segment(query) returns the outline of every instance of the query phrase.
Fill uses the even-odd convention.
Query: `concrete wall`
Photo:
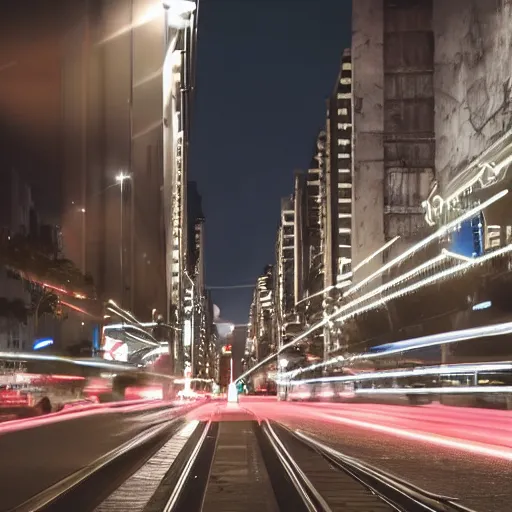
[[[384,0],[384,116],[385,218],[385,236],[387,240],[399,235],[401,244],[409,245],[422,236],[425,222],[421,202],[427,198],[434,176],[434,155],[435,151],[434,120],[433,62],[434,55],[432,23],[432,0]]]
[[[512,126],[512,119],[510,102],[512,83],[512,0],[434,0],[435,59],[435,82],[436,116],[435,120],[436,142],[436,163],[437,177],[440,182],[442,195],[444,186],[469,162],[481,153],[497,138]]]
[[[162,189],[163,184],[162,131],[163,108],[162,71],[165,49],[164,8],[159,16],[135,29],[133,44],[133,106],[132,129],[133,134],[132,155],[132,170],[135,189],[134,215],[136,220],[133,250],[133,274],[130,279],[133,283],[133,309],[139,316],[147,316],[155,306],[163,315],[166,311],[165,266],[165,240],[164,235]],[[154,0],[134,0],[134,19],[137,19],[155,5]]]
[[[62,216],[66,256],[83,266],[83,246],[85,230],[85,268],[90,272],[101,295],[121,302],[120,250],[121,242],[121,217],[120,188],[115,176],[120,172],[131,173],[131,179],[124,183],[123,219],[124,229],[123,273],[124,277],[123,306],[132,310],[139,317],[149,319],[153,307],[165,312],[166,308],[164,235],[162,213],[162,114],[163,108],[162,75],[165,47],[164,8],[146,23],[139,23],[156,4],[151,0],[88,0],[70,12],[70,29],[63,41],[62,64],[63,187],[62,191],[65,207]],[[135,27],[132,33],[129,29],[133,18]],[[86,212],[85,216],[79,211],[85,207]]]
[[[434,179],[434,159],[435,149],[434,116],[432,0],[354,0],[352,54],[353,78],[353,164],[352,263],[353,268],[397,235],[401,238],[391,249],[378,255],[356,272],[353,280],[357,283],[375,271],[385,262],[407,249],[425,234],[424,212],[421,204],[427,197]],[[371,285],[378,285],[378,278]]]
[[[384,155],[383,140],[384,118],[383,29],[383,5],[381,1],[369,0],[353,0],[353,37],[352,42],[354,131],[353,132],[353,167],[352,266],[353,267],[384,244]],[[380,256],[364,267],[364,274],[371,273],[383,264]],[[355,277],[359,280],[363,273]]]
[[[103,62],[103,151],[103,169],[105,189],[104,198],[105,203],[104,218],[104,290],[109,298],[114,298],[118,303],[128,307],[127,302],[121,300],[120,249],[121,240],[120,231],[121,220],[120,213],[120,188],[115,179],[119,172],[130,172],[130,122],[131,48],[129,31],[117,35],[122,29],[130,26],[131,18],[131,9],[130,2],[121,2],[114,0],[104,0],[102,7],[100,43]],[[126,288],[130,286],[127,281],[129,237],[128,222],[124,222],[124,254],[123,258],[124,288],[123,297],[127,297]],[[127,206],[127,202],[126,193],[123,206]],[[128,214],[123,218],[127,220]]]

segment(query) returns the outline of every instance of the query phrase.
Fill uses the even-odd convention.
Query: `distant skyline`
[[[206,218],[206,282],[211,286],[254,284],[266,265],[274,262],[274,247],[279,219],[280,199],[292,193],[294,171],[308,168],[318,130],[325,126],[326,100],[334,88],[344,48],[351,46],[351,0],[277,0],[271,3],[260,0],[201,0],[197,70],[197,83],[191,145],[191,178],[198,182]],[[252,293],[251,287],[212,291],[215,303],[220,307],[222,317],[237,323],[247,322]]]

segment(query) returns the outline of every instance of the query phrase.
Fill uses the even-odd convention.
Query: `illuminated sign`
[[[469,258],[482,256],[484,252],[484,246],[483,237],[485,220],[484,222],[484,216],[480,213],[474,217],[463,221],[452,234],[451,238],[450,251]]]
[[[53,345],[54,341],[50,338],[46,338],[44,339],[40,339],[35,341],[33,348],[35,350],[39,350],[48,346]]]
[[[231,344],[227,344],[222,347],[222,352],[224,355],[228,355],[231,354],[232,350],[232,346]]]
[[[128,346],[124,341],[105,336],[105,339],[103,347],[103,357],[107,360],[111,360],[127,362],[128,358]]]
[[[473,305],[472,309],[473,311],[484,310],[489,308],[492,306],[492,302],[490,301],[486,301]]]

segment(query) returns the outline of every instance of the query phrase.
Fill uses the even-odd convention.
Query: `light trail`
[[[320,413],[317,416],[333,421],[351,426],[362,428],[407,439],[424,442],[441,446],[452,449],[457,449],[474,454],[502,459],[512,461],[512,450],[502,447],[495,447],[472,441],[459,440],[431,433],[424,433],[396,427],[392,427],[355,419]]]
[[[499,362],[495,363],[484,363],[464,364],[442,365],[436,366],[415,368],[410,370],[386,370],[374,372],[363,372],[355,375],[322,377],[291,381],[286,380],[278,382],[281,384],[285,383],[298,384],[362,381],[371,380],[420,376],[441,375],[450,375],[473,374],[476,372],[491,372],[508,371],[512,370],[512,363],[508,362]],[[446,388],[454,390],[456,388]],[[366,390],[369,391],[377,391],[375,390]]]
[[[358,283],[348,290],[345,295],[347,296],[355,292],[391,268],[421,249],[425,247],[435,240],[440,238],[459,225],[463,222],[473,217],[490,205],[504,197],[509,191],[505,189],[490,198],[479,205],[471,209],[456,219],[441,227],[435,232],[411,247],[381,267],[375,272]]]

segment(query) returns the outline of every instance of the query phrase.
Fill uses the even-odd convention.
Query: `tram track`
[[[279,423],[250,419],[243,421],[187,421],[182,417],[166,423],[155,425],[119,449],[104,456],[101,460],[60,482],[13,510],[24,512],[72,510],[79,512],[112,512],[121,510],[128,512],[220,512],[225,510],[251,512],[287,510],[314,512],[386,512],[390,511],[415,512],[472,512],[452,498],[431,494],[378,469],[338,452],[314,438],[301,432],[293,431]]]

